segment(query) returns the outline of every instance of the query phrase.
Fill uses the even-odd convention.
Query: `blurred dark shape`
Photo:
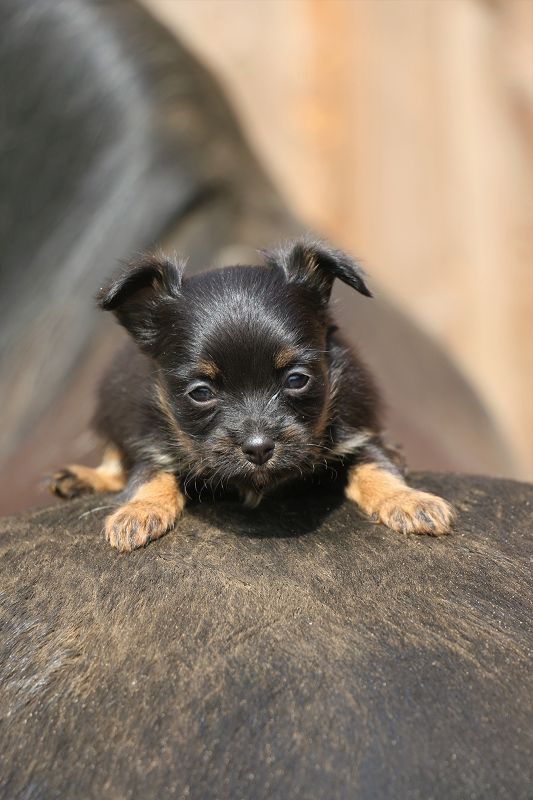
[[[189,506],[174,533],[124,558],[112,552],[99,533],[111,498],[88,499],[0,521],[3,633],[0,643],[0,715],[5,722],[0,755],[0,795],[4,798],[62,798],[234,800],[450,800],[525,799],[531,797],[533,693],[531,659],[533,609],[531,579],[533,486],[466,476],[417,475],[414,484],[448,498],[460,511],[455,533],[443,539],[399,535],[361,519],[355,507],[330,491],[266,502],[253,512],[233,503]]]
[[[67,461],[91,460],[98,446],[87,433],[92,410],[94,385],[121,340],[119,331],[95,311],[91,298],[118,261],[163,240],[190,257],[191,270],[215,263],[231,253],[245,254],[301,232],[305,228],[291,215],[249,149],[219,87],[190,53],[130,0],[3,1],[0,34],[0,72],[2,108],[0,179],[0,378],[2,421],[0,440],[0,509],[3,513],[44,502],[36,487],[42,474]],[[338,314],[357,340],[382,385],[390,409],[391,439],[403,442],[410,465],[505,474],[512,472],[509,455],[476,395],[441,350],[384,299],[374,302],[348,297]]]

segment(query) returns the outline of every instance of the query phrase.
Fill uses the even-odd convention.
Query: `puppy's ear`
[[[113,311],[119,321],[143,349],[150,352],[156,343],[160,329],[161,313],[166,306],[180,297],[184,262],[171,260],[160,254],[155,255],[146,255],[131,263],[112,278],[108,284],[100,289],[97,295],[97,304],[104,310]]]
[[[323,302],[328,302],[333,282],[336,277],[365,296],[372,297],[372,294],[365,282],[365,274],[361,266],[352,258],[343,252],[332,248],[324,243],[307,239],[302,239],[278,250],[265,253],[266,259],[268,264],[282,269],[288,281],[305,284],[319,292]]]

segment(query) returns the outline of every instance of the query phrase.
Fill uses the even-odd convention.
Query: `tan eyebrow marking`
[[[286,367],[297,358],[297,353],[294,349],[289,347],[285,347],[279,351],[276,355],[274,359],[274,364],[275,368],[280,369]]]
[[[212,379],[216,378],[219,372],[218,368],[214,362],[203,360],[198,365],[198,371],[202,374]]]

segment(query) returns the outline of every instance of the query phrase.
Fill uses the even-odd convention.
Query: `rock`
[[[369,798],[531,798],[533,705],[531,656],[533,605],[531,582],[533,485],[456,475],[417,474],[411,483],[446,496],[460,511],[456,530],[449,538],[403,537],[365,520],[333,490],[269,501],[253,512],[230,502],[190,506],[174,532],[144,550],[120,557],[103,541],[101,527],[112,497],[94,497],[0,521],[2,583],[1,714],[4,721],[0,759],[0,796],[7,798],[193,798],[225,800]]]

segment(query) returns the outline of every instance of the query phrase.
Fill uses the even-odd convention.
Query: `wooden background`
[[[143,0],[144,4],[212,67],[229,95],[257,153],[295,210],[313,226],[360,256],[375,282],[442,344],[477,389],[515,454],[515,476],[533,478],[533,2],[526,0],[182,0]]]

